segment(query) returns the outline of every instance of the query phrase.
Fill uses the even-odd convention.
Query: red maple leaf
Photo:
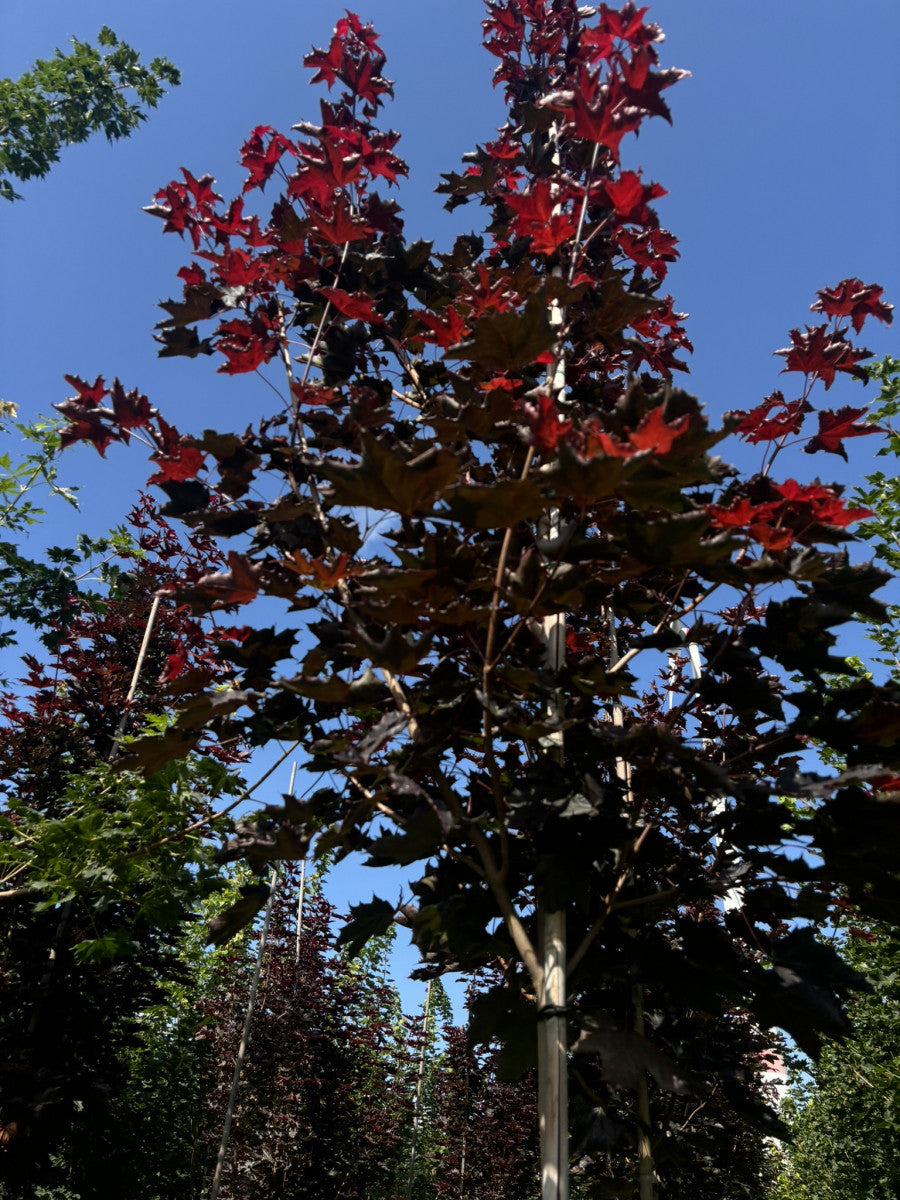
[[[796,328],[790,331],[792,346],[775,351],[777,355],[785,357],[786,365],[782,373],[794,371],[815,376],[823,381],[826,391],[830,388],[837,372],[846,372],[866,382],[868,377],[864,369],[856,365],[860,360],[871,357],[871,351],[855,348],[846,341],[842,331],[830,331],[826,325],[812,326],[807,325],[805,333]]]
[[[175,651],[167,655],[166,664],[159,678],[159,683],[167,683],[173,681],[185,671],[188,661],[187,649],[180,642]]]
[[[657,183],[645,185],[639,174],[632,171],[624,171],[618,179],[605,184],[604,191],[617,216],[624,221],[633,221],[643,223],[647,218],[648,212],[647,205],[648,201],[666,195],[667,191]]]
[[[810,311],[823,313],[828,316],[849,316],[855,331],[860,332],[866,318],[872,316],[881,321],[891,324],[893,306],[880,300],[884,290],[880,285],[866,285],[856,278],[841,280],[834,288],[825,288],[817,292],[819,299],[811,305]]]
[[[215,181],[214,177],[209,174],[205,174],[198,180],[187,169],[182,167],[181,172],[184,177],[187,188],[193,197],[195,206],[198,211],[207,214],[211,212],[216,201],[221,201],[222,197],[213,191],[212,185]]]
[[[795,534],[791,528],[782,526],[773,526],[764,522],[754,522],[749,525],[749,534],[767,549],[775,551],[786,549],[794,542]]]
[[[248,176],[243,188],[244,192],[256,187],[263,187],[274,171],[276,166],[285,152],[295,150],[292,142],[269,126],[258,126],[252,132],[240,151],[240,164],[248,169]]]
[[[158,484],[169,480],[182,481],[195,478],[204,466],[205,457],[202,451],[189,444],[179,442],[172,452],[166,453],[158,451],[151,455],[151,460],[157,463],[160,469],[147,480],[149,484]]]
[[[627,133],[635,130],[640,126],[641,114],[633,105],[628,109],[623,84],[616,76],[601,84],[599,72],[580,65],[574,87],[549,94],[539,103],[564,113],[577,136],[605,146],[617,162],[620,142]]]
[[[126,430],[133,428],[143,428],[148,426],[155,413],[146,396],[141,394],[135,388],[126,393],[117,377],[113,383],[111,391],[112,406],[117,424],[127,440]]]
[[[636,47],[651,41],[661,40],[660,28],[655,25],[643,25],[643,18],[650,6],[637,8],[631,0],[627,0],[620,10],[610,9],[605,3],[600,6],[599,28],[615,38],[621,39]]]
[[[424,335],[423,340],[437,344],[440,348],[447,348],[460,342],[468,335],[469,329],[459,312],[452,306],[447,306],[440,315],[434,314],[424,311],[417,311],[415,314],[431,333]]]
[[[330,214],[326,215],[314,208],[310,208],[309,216],[316,230],[331,244],[339,245],[369,237],[373,231],[370,225],[354,217],[346,196],[342,194],[333,202]]]
[[[478,276],[478,284],[463,276],[460,277],[466,301],[472,304],[473,315],[480,316],[488,312],[505,312],[516,302],[517,294],[511,291],[509,277],[505,274],[493,279],[484,264],[479,262],[475,265]]]
[[[553,398],[548,393],[541,391],[536,398],[536,403],[524,403],[523,410],[530,432],[529,443],[543,452],[554,451],[572,428],[571,420],[563,419]]]
[[[505,200],[517,215],[512,227],[515,234],[531,237],[533,249],[538,253],[551,254],[575,233],[576,224],[570,215],[560,210],[560,204],[564,198],[548,179],[538,179],[525,193],[508,195]]]
[[[339,399],[339,395],[334,389],[315,383],[305,383],[301,381],[293,381],[291,385],[291,390],[298,403],[313,406],[320,406],[332,403]]]
[[[638,265],[648,267],[656,278],[663,280],[667,273],[667,263],[676,261],[679,256],[677,249],[677,240],[670,232],[657,228],[637,232],[621,227],[614,232],[622,251]]]
[[[746,497],[742,497],[732,502],[728,507],[712,505],[708,506],[707,510],[719,527],[730,528],[743,528],[748,527],[753,523],[765,522],[771,514],[775,512],[779,506],[777,502],[767,502],[763,504],[754,503]]]
[[[319,288],[319,294],[325,296],[339,312],[351,318],[376,323],[383,323],[383,317],[375,310],[373,300],[364,293],[357,293],[351,294],[341,289],[330,287]]]
[[[213,263],[215,267],[214,275],[228,287],[241,288],[253,285],[265,279],[270,274],[268,265],[245,250],[229,247],[224,254],[218,255],[212,252],[201,251],[200,255]]]
[[[327,590],[354,572],[350,565],[350,561],[347,553],[341,553],[330,563],[325,557],[309,558],[298,550],[285,553],[284,564],[288,569],[301,576],[314,578],[322,588]]]
[[[847,455],[842,442],[846,438],[886,432],[886,430],[861,419],[865,417],[867,409],[844,406],[837,410],[826,410],[818,413],[819,431],[807,444],[804,450],[809,454],[820,450],[837,454],[847,461]]]
[[[72,398],[53,405],[66,419],[68,423],[60,432],[60,447],[64,448],[80,441],[90,441],[101,455],[105,457],[105,451],[112,440],[122,440],[119,434],[104,423],[104,416],[112,416],[111,410],[98,408],[84,404],[78,398]]]
[[[60,433],[61,449],[81,441],[90,441],[102,456],[112,440],[122,440],[121,435],[104,423],[115,417],[112,409],[101,407],[102,400],[108,393],[102,376],[98,376],[92,385],[77,376],[65,374],[64,378],[79,394],[52,406],[65,417],[68,423]]]
[[[872,514],[869,510],[858,508],[848,509],[836,490],[818,483],[803,485],[792,479],[788,479],[782,484],[775,484],[775,491],[784,497],[786,509],[810,521],[843,527]]]
[[[802,427],[804,415],[812,410],[812,405],[800,398],[787,403],[781,391],[775,391],[763,400],[760,405],[746,413],[735,431],[752,444],[777,440],[784,436],[798,433]]]
[[[100,405],[108,392],[104,385],[104,378],[98,375],[93,384],[89,384],[77,376],[66,374],[64,378],[76,391],[80,400],[87,408]]]
[[[575,443],[580,457],[589,460],[601,455],[626,459],[632,457],[635,452],[634,448],[614,435],[607,432],[597,418],[588,418],[577,433],[577,438],[572,439]]]
[[[685,414],[669,425],[663,418],[664,404],[646,413],[635,430],[628,433],[629,441],[637,452],[651,451],[658,454],[665,454],[669,452],[675,439],[687,429],[690,421],[689,415]]]
[[[219,368],[220,372],[231,374],[243,373],[255,370],[277,352],[278,341],[272,330],[271,320],[263,311],[256,311],[249,322],[238,318],[222,322],[217,331],[217,348],[225,355],[227,362]]]
[[[254,563],[245,555],[230,550],[227,555],[228,571],[206,574],[197,581],[196,589],[215,599],[214,607],[243,603],[254,599],[258,593],[264,566],[260,563]]]
[[[185,282],[185,291],[188,287],[197,286],[206,281],[207,277],[205,272],[201,266],[195,262],[179,269],[176,274],[180,278]]]

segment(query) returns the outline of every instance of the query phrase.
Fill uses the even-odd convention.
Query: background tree
[[[121,526],[100,539],[79,535],[74,546],[50,546],[38,560],[25,553],[27,536],[48,514],[44,506],[51,498],[77,507],[76,490],[60,483],[58,477],[61,420],[40,417],[29,423],[15,422],[16,406],[0,401],[0,435],[20,434],[26,452],[17,456],[7,448],[0,457],[0,615],[0,649],[15,644],[24,626],[36,631],[47,649],[55,646],[68,619],[75,614],[71,601],[77,595],[85,602],[100,602],[97,584],[109,586],[122,568],[117,556],[134,550],[134,542]]]
[[[871,993],[858,995],[847,1008],[855,1032],[852,1039],[828,1044],[818,1064],[795,1056],[785,1115],[791,1127],[791,1140],[781,1147],[782,1167],[775,1194],[800,1200],[817,1198],[886,1197],[896,1194],[900,1181],[895,1152],[900,1094],[900,949],[895,927],[861,920],[858,910],[839,897],[832,912],[830,937],[840,942],[844,956],[870,981]],[[855,489],[855,498],[870,514],[858,532],[870,543],[876,556],[895,571],[900,565],[900,510],[898,506],[900,480],[891,468],[867,474],[865,484]],[[877,453],[895,467],[900,453],[900,439],[892,423],[900,410],[900,361],[889,357],[867,369],[882,389],[871,416],[886,428],[884,443]],[[870,625],[866,634],[878,649],[869,666],[875,671],[900,678],[900,608],[892,604],[885,622]],[[897,794],[897,778],[872,781],[881,803],[890,803]],[[852,686],[854,679],[872,675],[866,663],[857,656],[848,662],[851,672],[843,677],[844,686]]]
[[[165,58],[155,57],[148,66],[141,65],[139,52],[120,40],[111,29],[104,25],[97,36],[97,46],[72,38],[72,50],[65,54],[58,48],[51,59],[40,59],[18,79],[0,79],[0,197],[10,200],[21,199],[11,181],[45,177],[65,145],[86,141],[94,133],[102,131],[109,141],[129,136],[147,118],[143,108],[155,108],[165,92],[164,83],[176,87],[180,81],[179,70]]]
[[[216,801],[241,792],[241,780],[226,766],[240,756],[232,746],[207,755],[174,761],[148,779],[114,771],[108,765],[128,736],[129,722],[167,724],[174,691],[179,701],[229,674],[215,659],[211,647],[218,636],[242,636],[231,630],[209,631],[184,606],[153,595],[187,570],[205,568],[215,549],[205,540],[179,540],[171,526],[139,504],[132,514],[133,535],[117,556],[105,594],[70,592],[59,618],[56,603],[45,612],[49,661],[25,654],[26,676],[0,698],[0,769],[3,806],[0,814],[1,909],[5,925],[2,954],[0,1121],[17,1135],[8,1137],[0,1168],[15,1196],[55,1177],[62,1145],[70,1147],[66,1167],[72,1178],[91,1158],[84,1129],[103,1124],[103,1113],[121,1097],[140,1014],[158,998],[161,982],[180,972],[175,947],[181,923],[195,902],[224,883],[207,838]],[[143,672],[135,675],[143,647]]]
[[[336,946],[335,910],[315,886],[307,894],[298,942],[296,879],[281,877],[265,951],[264,966],[220,1192],[222,1199],[340,1196],[382,1199],[403,1193],[416,1076],[414,1055],[396,993],[384,975],[384,948],[372,948],[367,961],[350,963]],[[248,964],[240,946],[218,970],[203,1009],[203,1024],[197,1034],[208,1042],[206,1140],[216,1146],[222,1126],[247,1004]]]
[[[856,997],[847,1007],[855,1035],[845,1041],[828,1043],[817,1064],[794,1060],[790,1095],[784,1109],[792,1137],[780,1147],[781,1170],[773,1195],[786,1200],[888,1200],[900,1190],[900,1171],[896,1151],[900,1126],[900,944],[895,931],[880,924],[863,924],[844,931],[841,941],[842,955],[870,980],[873,993]]]
[[[634,1094],[627,1116],[639,1133],[642,1197],[652,1192],[652,1141],[663,1136],[649,1100],[648,1072],[664,1093],[707,1095],[726,1078],[745,1109],[757,1112],[744,1048],[728,1035],[738,1019],[784,1028],[809,1052],[847,1024],[840,1004],[859,978],[811,933],[836,885],[877,916],[896,916],[896,865],[870,850],[894,837],[896,815],[869,797],[861,780],[895,767],[884,720],[900,703],[893,686],[833,687],[835,628],[862,613],[879,620],[881,572],[844,554],[851,514],[835,488],[771,475],[789,437],[813,452],[844,453],[844,439],[871,431],[860,408],[821,409],[816,434],[803,433],[814,383],[866,375],[849,327],[892,316],[879,287],[850,278],[818,293],[820,323],[792,331],[784,371],[804,379],[799,398],[776,394],[713,430],[695,399],[671,384],[690,346],[672,299],[659,293],[678,246],[651,206],[663,189],[620,165],[620,142],[649,116],[669,116],[662,94],[682,73],[658,68],[659,31],[631,4],[590,15],[573,3],[489,3],[484,33],[509,105],[509,123],[441,185],[451,207],[477,199],[486,211],[485,237],[463,236],[447,254],[404,241],[397,206],[374,189],[405,174],[395,135],[374,124],[390,88],[377,35],[352,13],[340,20],[329,46],[306,56],[316,80],[341,89],[293,139],[261,126],[241,148],[248,179],[230,203],[188,171],[161,190],[149,210],[196,251],[159,328],[163,354],[220,355],[226,375],[283,366],[282,407],[249,431],[182,436],[153,408],[138,419],[173,481],[185,481],[184,518],[208,534],[238,539],[225,569],[201,576],[181,594],[199,607],[228,608],[268,594],[316,614],[292,663],[289,633],[259,632],[267,662],[243,659],[246,720],[219,720],[216,695],[204,702],[210,727],[255,739],[303,738],[322,786],[307,802],[272,812],[236,846],[260,860],[276,826],[301,852],[366,851],[372,864],[420,865],[404,915],[430,970],[509,963],[504,984],[482,997],[480,1028],[522,1072],[533,1066],[537,1024],[569,1018],[577,1050],[593,1057],[605,1090]],[[101,390],[77,380],[69,435],[105,447],[126,430]],[[542,913],[564,912],[570,953],[562,1002],[546,1003]],[[709,453],[733,429],[764,447],[761,471],[745,478]],[[812,739],[846,754],[847,772],[810,784],[796,769]],[[357,908],[346,936],[352,946],[389,927],[398,906],[376,898]],[[174,723],[178,738],[134,746],[134,765],[184,750],[184,720],[200,735],[201,703]],[[705,664],[699,680],[673,680],[668,658],[686,627]],[[815,813],[784,808],[781,794],[824,795]],[[809,837],[823,850],[815,869],[792,850]],[[271,181],[282,193],[258,214],[247,208]],[[744,896],[739,912],[721,905],[739,875]],[[703,1027],[710,1055],[694,1052]]]

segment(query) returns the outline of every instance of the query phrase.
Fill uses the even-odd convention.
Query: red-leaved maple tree
[[[789,445],[846,456],[846,440],[871,431],[862,408],[813,409],[813,388],[860,377],[867,352],[851,341],[867,319],[891,320],[880,288],[851,278],[818,293],[819,323],[793,330],[784,356],[785,389],[713,428],[696,399],[673,382],[692,346],[664,281],[678,244],[652,208],[663,187],[620,164],[620,144],[650,117],[671,118],[664,94],[683,72],[659,66],[660,31],[634,3],[586,9],[572,0],[489,0],[482,30],[509,108],[507,123],[440,183],[449,208],[477,202],[484,234],[460,236],[448,251],[404,239],[400,208],[388,191],[406,174],[395,133],[377,124],[391,89],[378,34],[351,12],[304,62],[328,91],[317,121],[301,121],[288,135],[259,126],[240,150],[247,181],[230,201],[185,168],[148,207],[193,253],[157,330],[162,355],[213,356],[224,375],[256,371],[281,384],[281,405],[249,430],[184,434],[121,388],[73,381],[68,440],[91,440],[101,453],[136,430],[152,441],[155,475],[182,518],[208,536],[233,541],[226,564],[187,582],[179,597],[199,610],[231,609],[264,595],[287,601],[289,631],[259,630],[228,656],[243,676],[223,715],[221,694],[193,703],[168,732],[137,744],[131,762],[157,764],[212,728],[224,737],[301,739],[318,790],[244,825],[226,854],[248,853],[255,865],[307,847],[410,868],[412,900],[401,909],[429,972],[500,964],[501,978],[474,1005],[480,1037],[503,1040],[507,1070],[534,1066],[539,1028],[575,1050],[574,1088],[634,1140],[643,1199],[667,1176],[666,1138],[684,1113],[670,1098],[724,1094],[735,1112],[773,1128],[751,1085],[759,1047],[733,1031],[778,1026],[814,1054],[821,1036],[846,1030],[841,1000],[861,980],[812,935],[840,885],[850,903],[897,920],[896,861],[877,849],[897,837],[897,812],[865,780],[896,771],[900,692],[865,679],[838,688],[834,629],[859,613],[878,618],[884,572],[848,557],[850,512],[837,486],[774,476],[774,462]],[[544,1198],[567,1195],[564,1137],[553,1133],[549,1051],[541,1055]],[[356,907],[345,935],[352,946],[394,921],[397,903],[377,897]],[[762,448],[760,471],[743,476],[710,452],[731,432]],[[846,757],[847,771],[822,780],[800,774],[809,747],[820,742]],[[604,1149],[582,1155],[578,1170],[600,1181],[609,1170]],[[811,841],[822,853],[815,861],[795,851]]]

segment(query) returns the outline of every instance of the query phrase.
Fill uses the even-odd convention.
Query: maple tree
[[[180,71],[164,57],[155,57],[147,66],[141,64],[139,52],[120,40],[108,26],[101,27],[95,45],[73,38],[71,51],[64,53],[58,48],[51,59],[39,59],[19,79],[0,78],[0,197],[9,200],[21,199],[11,181],[45,177],[64,146],[86,141],[93,133],[102,131],[110,141],[131,135],[147,117],[142,107],[155,108],[165,92],[165,83],[176,87],[180,82]]]
[[[873,595],[887,575],[848,556],[850,512],[837,486],[772,477],[787,447],[845,455],[844,441],[870,431],[861,408],[820,409],[809,433],[813,386],[865,378],[866,351],[851,341],[866,319],[891,320],[880,288],[851,278],[818,293],[819,323],[791,331],[783,372],[804,382],[797,399],[779,393],[712,428],[696,399],[672,382],[692,347],[672,298],[660,293],[678,244],[651,207],[663,188],[620,165],[620,143],[652,115],[671,119],[663,94],[684,73],[658,65],[659,30],[637,6],[581,8],[572,0],[489,0],[483,30],[510,113],[506,125],[439,186],[451,209],[476,200],[485,211],[484,236],[462,235],[448,252],[405,241],[398,203],[380,193],[406,175],[396,133],[375,124],[391,91],[378,34],[351,12],[305,61],[330,96],[288,136],[262,125],[243,144],[244,188],[228,202],[186,168],[148,207],[194,254],[157,328],[162,355],[221,356],[220,372],[281,371],[281,407],[245,432],[183,433],[121,386],[73,378],[65,440],[91,440],[101,453],[141,431],[173,511],[204,536],[237,540],[225,563],[187,580],[178,597],[199,611],[230,610],[263,595],[285,599],[293,627],[260,630],[227,652],[241,686],[193,700],[166,731],[135,742],[125,766],[155,768],[216,732],[220,738],[303,740],[319,789],[245,822],[228,849],[261,870],[270,859],[363,851],[371,864],[420,865],[409,905],[376,898],[355,908],[344,938],[355,948],[402,916],[430,972],[502,963],[504,979],[481,997],[481,1036],[503,1041],[510,1071],[534,1066],[537,1027],[566,1020],[603,1104],[621,1104],[639,1147],[642,1198],[651,1195],[666,1096],[705,1096],[729,1080],[729,1103],[768,1127],[734,1023],[782,1027],[807,1051],[848,1026],[840,1003],[861,980],[810,931],[837,885],[873,916],[897,919],[896,866],[871,854],[872,834],[897,820],[864,781],[895,770],[900,691],[867,679],[836,688],[835,626],[885,612]],[[564,1001],[548,1003],[542,933],[547,915],[562,913],[569,950]],[[744,477],[710,452],[732,431],[764,447],[760,471]],[[798,770],[817,741],[845,755],[846,770],[821,781]],[[680,655],[688,641],[704,667],[690,679]],[[790,794],[820,798],[813,810],[781,803]],[[792,849],[812,840],[823,856],[814,864]],[[567,1180],[547,1178],[544,1196],[565,1196]],[[740,908],[721,905],[740,880]]]

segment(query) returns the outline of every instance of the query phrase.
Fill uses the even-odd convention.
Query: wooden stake
[[[415,1174],[421,1118],[421,1108],[428,1044],[428,1026],[432,996],[433,980],[429,979],[427,985],[422,1028],[422,1044],[419,1061],[413,1113],[412,1134],[405,1200],[411,1200]]]
[[[656,1183],[651,1138],[651,1119],[646,1071],[641,1071],[637,1091],[638,1143],[638,1176],[640,1200],[656,1200]],[[642,984],[635,984],[632,989],[633,1027],[635,1033],[644,1036],[643,991]]]
[[[278,872],[276,867],[272,870],[271,887],[257,949],[257,955],[240,1042],[236,1058],[232,1082],[210,1195],[210,1200],[217,1200],[227,1153],[237,1094],[243,1065],[247,1052],[268,931],[276,890]]]
[[[559,911],[541,913],[541,939],[544,968],[543,983],[538,1009],[538,1095],[541,1160],[541,1200],[569,1200],[568,1148],[567,1026],[566,1021],[566,942],[565,911]]]

